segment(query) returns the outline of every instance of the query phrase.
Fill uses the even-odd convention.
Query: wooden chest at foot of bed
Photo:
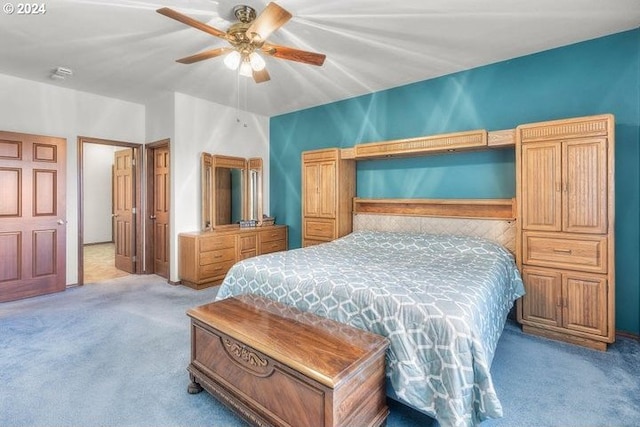
[[[195,393],[205,389],[252,424],[263,426],[378,426],[384,423],[388,414],[385,392],[385,352],[389,342],[386,338],[327,319],[254,295],[241,295],[191,309],[187,313],[191,318],[191,362],[188,368],[192,382],[188,392]]]

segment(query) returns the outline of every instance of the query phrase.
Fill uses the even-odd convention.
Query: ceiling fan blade
[[[213,58],[224,54],[233,50],[232,48],[224,47],[219,48],[211,49],[183,58],[177,60],[175,61],[184,64],[190,64],[207,59]]]
[[[211,35],[222,38],[226,39],[227,35],[226,32],[217,29],[208,25],[183,14],[166,7],[157,10],[157,12],[163,15],[178,21],[182,23],[205,32]]]
[[[263,41],[267,39],[269,35],[279,28],[291,19],[293,15],[275,3],[270,2],[267,6],[253,21],[246,32],[247,36],[251,39],[258,38]]]
[[[300,50],[289,47],[269,44],[264,44],[261,50],[265,53],[274,57],[294,61],[318,66],[322,66],[327,55],[317,53]]]
[[[265,82],[270,80],[270,76],[266,69],[267,68],[265,68],[260,71],[253,71],[253,76],[254,80],[256,83],[260,83]]]

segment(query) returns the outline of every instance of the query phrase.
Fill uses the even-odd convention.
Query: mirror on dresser
[[[201,162],[201,188],[202,192],[201,203],[201,226],[203,230],[210,230],[223,227],[236,226],[242,221],[249,220],[260,221],[262,216],[262,159],[258,158],[245,159],[245,158],[202,153]]]
[[[274,225],[272,221],[263,220],[263,164],[260,158],[249,159],[203,153],[201,159],[202,215],[202,226],[200,231],[178,233],[179,271],[180,282],[184,285],[197,289],[220,284],[231,267],[240,260],[274,252],[288,250],[288,227],[284,225]],[[237,224],[239,220],[255,220],[257,226],[241,227]]]

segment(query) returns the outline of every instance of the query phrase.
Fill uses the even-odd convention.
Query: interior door
[[[114,213],[115,265],[118,269],[131,273],[135,273],[135,261],[134,206],[134,196],[133,149],[127,148],[128,149],[119,150],[114,153],[114,205],[113,209]]]
[[[154,270],[155,274],[168,278],[169,272],[169,210],[170,206],[169,191],[170,163],[169,146],[154,148],[154,185],[153,189],[154,193],[153,211],[151,219],[154,221],[153,228],[153,254]]]
[[[66,139],[8,132],[0,132],[0,301],[8,301],[61,291],[66,288],[66,212],[65,207],[66,193]]]

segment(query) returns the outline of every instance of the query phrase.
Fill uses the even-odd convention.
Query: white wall
[[[181,232],[199,230],[201,221],[200,156],[203,151],[208,153],[244,157],[263,157],[264,192],[264,213],[269,212],[269,142],[269,117],[242,112],[239,123],[236,109],[224,106],[176,92],[175,97],[175,119],[174,138],[171,143],[171,177],[172,186],[171,199],[173,240],[171,244],[171,281],[178,281],[178,270],[176,250],[177,246],[177,234]]]
[[[269,213],[269,118],[240,111],[240,118],[236,109],[178,93],[162,93],[145,105],[138,104],[0,74],[0,130],[62,137],[67,139],[67,211],[67,284],[77,283],[78,263],[78,188],[77,137],[81,136],[137,143],[143,143],[170,138],[171,162],[171,218],[172,241],[170,245],[171,271],[170,280],[178,282],[177,233],[198,230],[200,226],[200,154],[204,151],[211,153],[245,157],[262,157],[264,170],[264,212]],[[85,196],[90,190],[85,184]]]
[[[123,148],[106,145],[85,143],[83,147],[83,178],[84,188],[90,190],[84,192],[83,205],[84,222],[83,233],[83,240],[84,244],[108,242],[112,241],[113,220],[112,215],[112,172],[114,161],[114,151]]]
[[[155,97],[146,103],[146,124],[145,122],[146,141],[149,142],[159,141],[168,138],[172,140],[174,135],[175,107],[175,94],[172,92],[166,92]]]
[[[0,130],[62,137],[67,139],[67,184],[66,188],[67,204],[66,208],[67,224],[67,284],[77,283],[78,263],[78,216],[77,173],[78,169],[77,154],[77,137],[82,136],[140,143],[145,142],[145,107],[142,105],[27,80],[0,74]]]

